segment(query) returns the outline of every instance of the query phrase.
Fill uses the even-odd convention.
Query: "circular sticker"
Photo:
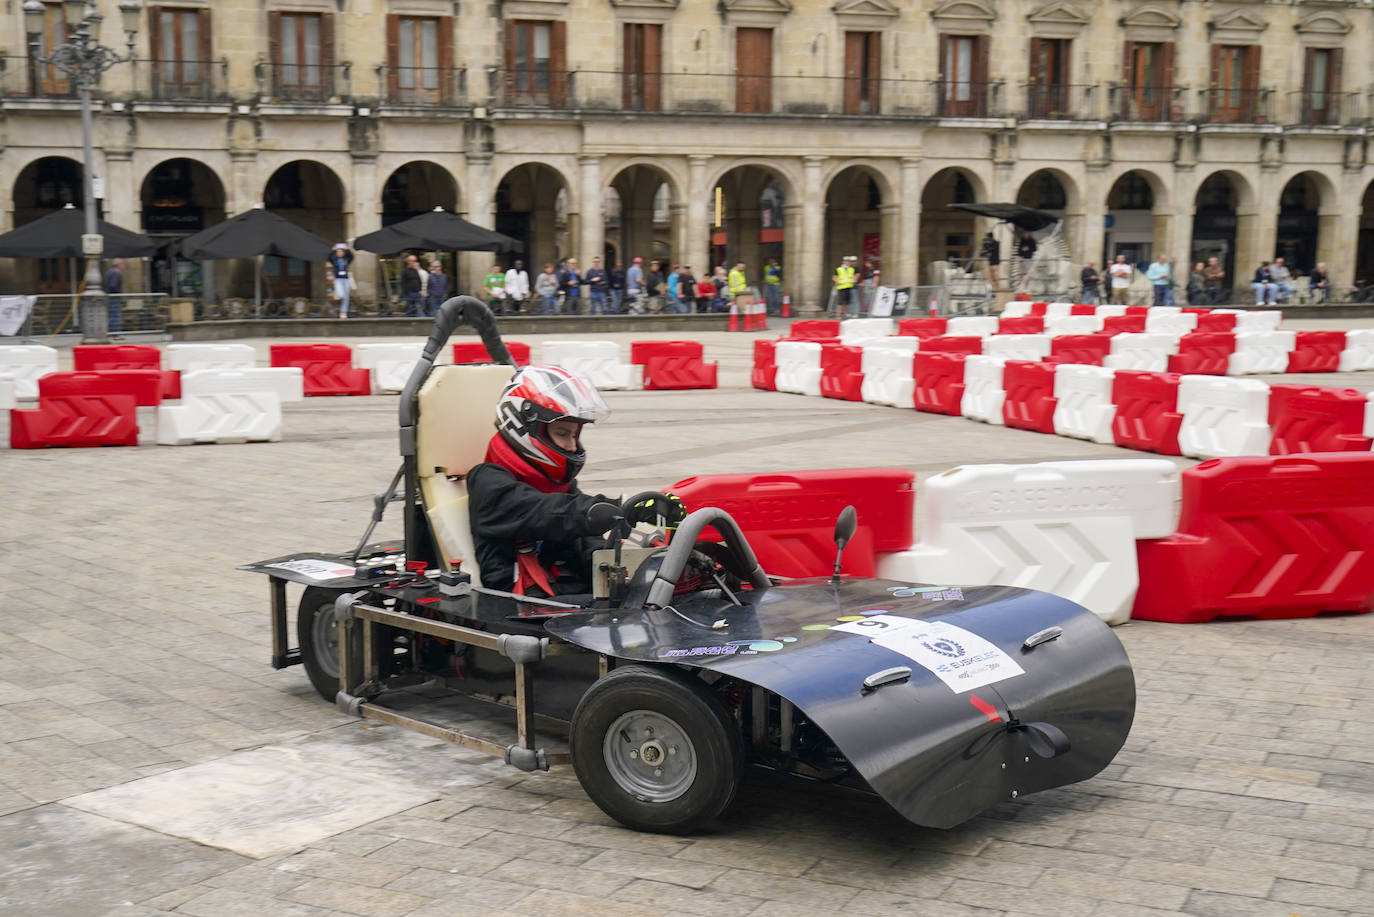
[[[817,631],[830,629],[831,625],[829,624],[809,624],[803,626],[801,630],[808,631]]]
[[[863,615],[847,615],[836,618],[838,619],[835,620],[846,623],[856,621],[863,620]]]

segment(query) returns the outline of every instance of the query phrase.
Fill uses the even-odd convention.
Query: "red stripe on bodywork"
[[[973,693],[970,697],[970,703],[987,717],[989,721],[996,722],[1000,722],[1002,718],[994,706]]]

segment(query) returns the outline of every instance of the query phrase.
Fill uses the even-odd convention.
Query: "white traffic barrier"
[[[1050,354],[1052,348],[1050,334],[999,334],[983,339],[983,355],[1000,358],[1004,360],[1023,360],[1037,362]]]
[[[883,318],[859,318],[840,321],[840,342],[845,345],[854,345],[859,342],[893,335],[895,331],[895,324],[891,319]]]
[[[1104,357],[1103,365],[1108,368],[1152,372],[1167,372],[1168,357],[1177,353],[1180,338],[1177,334],[1147,333],[1123,333],[1112,336],[1109,354]]]
[[[1149,306],[1149,311],[1146,315],[1153,314],[1161,315],[1170,314],[1178,314],[1182,312],[1183,307],[1179,306]]]
[[[544,364],[561,367],[571,373],[582,376],[599,389],[616,390],[638,389],[642,387],[642,366],[621,362],[619,345],[612,341],[553,340],[542,342],[542,359]]]
[[[1052,302],[1047,304],[1046,311],[1044,316],[1047,322],[1051,319],[1069,317],[1072,311],[1073,303],[1065,302]]]
[[[1374,329],[1354,329],[1346,332],[1346,344],[1340,355],[1338,367],[1339,371],[1344,372],[1374,370]]]
[[[1227,374],[1232,375],[1286,373],[1290,355],[1295,347],[1296,333],[1291,331],[1248,331],[1235,334],[1236,350],[1229,356]]]
[[[256,353],[251,345],[241,344],[198,343],[172,343],[165,347],[167,369],[185,372],[218,369],[235,369],[254,368],[256,364]]]
[[[1003,378],[1005,359],[984,354],[966,356],[964,363],[964,391],[961,397],[960,413],[965,417],[994,425],[1004,425],[1003,408],[1005,397]]]
[[[57,371],[58,367],[57,351],[46,345],[0,345],[0,373],[14,377],[17,400],[35,400],[38,396],[37,381],[41,376]]]
[[[1272,435],[1268,422],[1269,386],[1257,380],[1205,375],[1184,375],[1180,383],[1177,406],[1183,417],[1178,436],[1181,452],[1187,456],[1204,459],[1228,456],[1258,456],[1267,454]]]
[[[1127,315],[1127,306],[1122,304],[1106,304],[1097,306],[1095,313],[1099,318],[1117,317]]]
[[[0,410],[6,410],[13,409],[17,404],[17,385],[15,377],[11,375],[0,375]]]
[[[156,408],[156,442],[161,445],[184,445],[196,443],[237,443],[259,441],[280,441],[282,437],[282,401],[303,401],[303,371],[298,367],[266,367],[233,370],[200,370],[181,374],[182,398],[176,402],[166,402]]]
[[[1045,333],[1051,336],[1087,334],[1100,332],[1103,327],[1103,318],[1095,315],[1071,315],[1053,318],[1047,318],[1045,326]]]
[[[1179,471],[1171,461],[1159,459],[1115,459],[1016,465],[966,465],[925,480],[917,521],[922,540],[907,551],[878,556],[878,577],[913,583],[1017,586],[1050,592],[1076,601],[1111,625],[1127,621],[1139,582],[1135,539],[1172,535],[1176,526],[1180,491]]]
[[[1277,310],[1257,310],[1251,311],[1237,312],[1235,332],[1266,331],[1273,331],[1277,329],[1282,317],[1282,312]]]
[[[948,319],[945,336],[973,336],[986,338],[997,333],[998,326],[998,318],[994,316],[956,316]]]
[[[1180,311],[1158,311],[1156,310],[1173,309],[1177,307],[1152,307],[1146,318],[1145,329],[1147,333],[1162,333],[1176,335],[1180,335],[1192,332],[1196,328],[1198,317],[1196,313],[1184,313]]]
[[[396,342],[392,343],[366,343],[355,345],[353,349],[353,367],[370,370],[373,393],[398,393],[403,390],[416,364],[422,355],[424,346],[423,342]]]
[[[1052,420],[1056,434],[1107,444],[1114,444],[1111,428],[1116,408],[1112,400],[1112,387],[1115,371],[1109,368],[1091,365],[1061,364],[1055,368],[1054,395],[1057,400]]]
[[[914,377],[913,373],[914,357],[917,347],[865,346],[860,360],[863,377],[861,385],[861,397],[864,402],[914,409]]]
[[[1210,314],[1235,314],[1237,315],[1244,314],[1244,310],[1225,308],[1216,308],[1208,310]]]
[[[1031,302],[1022,300],[1016,300],[1005,303],[1000,316],[1007,318],[1023,317],[1031,315]]]
[[[820,397],[820,368],[821,344],[813,342],[779,341],[775,347],[774,358],[777,369],[775,383],[776,391]]]

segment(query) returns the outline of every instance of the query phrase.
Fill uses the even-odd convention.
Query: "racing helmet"
[[[548,424],[561,419],[590,423],[606,418],[611,411],[590,381],[557,367],[531,365],[520,369],[506,386],[496,406],[496,424],[499,434],[528,465],[556,484],[567,484],[575,478],[585,463],[585,452],[580,442],[580,431],[574,451],[566,450],[557,445],[548,433]]]

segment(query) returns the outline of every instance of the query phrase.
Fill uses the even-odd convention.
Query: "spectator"
[[[343,241],[335,244],[327,260],[330,272],[333,297],[339,304],[339,318],[347,318],[350,304],[352,284],[350,268],[355,256]]]
[[[1153,306],[1166,306],[1171,305],[1172,271],[1167,255],[1160,254],[1154,263],[1149,266],[1146,275],[1153,286]]]
[[[1255,272],[1251,285],[1256,305],[1263,304],[1271,305],[1275,303],[1277,287],[1273,280],[1270,262],[1264,261]]]
[[[732,301],[738,303],[741,296],[745,294],[749,286],[746,276],[744,262],[737,262],[727,277],[728,290]]]
[[[1199,306],[1204,303],[1206,295],[1206,284],[1205,267],[1202,262],[1196,262],[1190,272],[1187,287],[1187,296],[1189,304],[1193,306]]]
[[[431,261],[427,287],[425,315],[433,316],[448,296],[448,280],[440,260]]]
[[[1226,277],[1226,272],[1216,256],[1209,257],[1203,272],[1205,280],[1208,304],[1213,306],[1221,304],[1224,298],[1224,285]]]
[[[656,260],[650,263],[650,268],[646,276],[646,291],[647,297],[646,308],[651,312],[661,312],[665,287],[665,279],[661,271],[662,266],[660,262]]]
[[[542,272],[535,279],[535,292],[540,301],[540,315],[559,315],[558,295],[559,285],[558,277],[554,272],[554,266],[550,263],[546,263]]]
[[[683,311],[689,313],[697,311],[696,294],[696,281],[690,265],[684,265],[678,275],[679,293],[683,306]]]
[[[601,258],[593,257],[591,266],[585,273],[582,280],[588,294],[588,314],[608,314],[607,303],[608,284],[606,273],[601,265]]]
[[[1030,231],[1023,231],[1017,245],[1017,256],[1022,259],[1027,260],[1032,259],[1038,247],[1036,241]]]
[[[876,288],[880,282],[881,270],[872,260],[864,259],[860,287],[862,294],[860,301],[856,304],[856,314],[866,313],[871,305]]]
[[[1126,304],[1128,300],[1128,289],[1134,274],[1134,268],[1127,263],[1125,254],[1118,254],[1108,270],[1110,281],[1110,302],[1114,304]]]
[[[627,299],[626,311],[641,314],[645,311],[645,280],[641,257],[634,257],[631,266],[626,272],[625,285],[625,291]]]
[[[855,267],[857,256],[847,255],[842,258],[842,264],[836,268],[833,277],[835,292],[835,317],[841,320],[848,319],[850,306],[854,304],[855,287],[857,282],[857,271]]]
[[[782,278],[782,270],[777,258],[769,258],[764,271],[764,288],[765,302],[767,313],[771,315],[779,315],[781,310],[781,295],[780,290]]]
[[[723,264],[716,266],[712,276],[711,281],[716,291],[716,295],[712,305],[712,311],[719,312],[728,311],[728,304],[725,299],[729,296],[729,282],[726,270]]]
[[[998,268],[1000,264],[1000,244],[991,232],[986,232],[980,247],[979,255],[985,262],[987,279],[990,289],[998,289]]]
[[[486,292],[491,310],[497,314],[505,314],[505,272],[501,269],[499,264],[493,264],[491,269],[484,279],[484,288]]]
[[[1272,281],[1275,285],[1277,302],[1286,305],[1294,290],[1291,273],[1285,262],[1284,258],[1280,256],[1275,258],[1270,271]]]
[[[1328,300],[1330,284],[1326,262],[1318,262],[1315,268],[1309,275],[1309,288],[1316,302],[1324,302]]]
[[[426,285],[427,276],[420,266],[418,256],[411,254],[406,256],[401,278],[401,289],[404,306],[404,315],[408,317],[420,317],[423,301],[422,292]]]
[[[715,311],[715,303],[717,299],[717,290],[709,276],[704,276],[696,285],[696,293],[699,311],[706,312]]]
[[[1100,276],[1093,261],[1089,261],[1081,271],[1080,278],[1082,290],[1081,294],[1081,302],[1087,304],[1098,304],[1100,300]]]
[[[122,328],[122,301],[123,271],[124,263],[122,259],[114,259],[105,273],[103,280],[103,292],[107,295],[108,323],[108,330],[110,334],[118,334]]]
[[[618,315],[622,309],[622,299],[624,294],[625,278],[625,272],[622,261],[617,260],[612,268],[607,271],[607,275],[610,312]]]
[[[528,273],[524,270],[523,260],[516,259],[505,275],[505,289],[506,299],[511,311],[516,314],[520,313],[530,294],[530,285]]]
[[[558,274],[561,292],[563,293],[563,300],[564,312],[568,314],[579,314],[581,310],[580,300],[583,278],[577,267],[577,262],[575,258],[567,258],[564,267]]]
[[[665,280],[665,303],[666,311],[673,313],[678,313],[686,311],[682,304],[680,296],[681,291],[679,284],[680,277],[678,265],[673,265]]]

